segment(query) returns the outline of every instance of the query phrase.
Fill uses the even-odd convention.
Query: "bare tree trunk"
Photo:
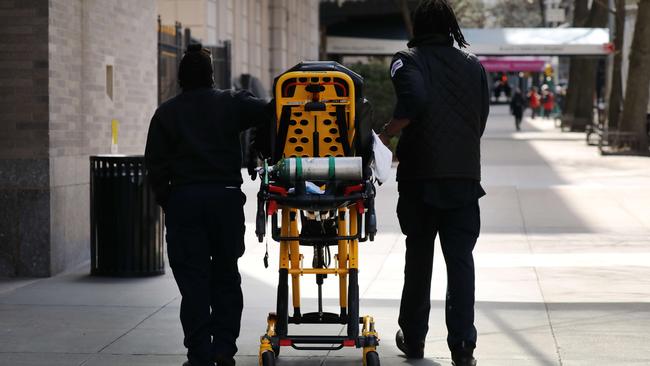
[[[566,105],[565,109],[563,125],[568,125],[572,131],[584,131],[587,125],[591,123],[593,119],[593,109],[596,84],[596,74],[598,61],[594,59],[590,59],[573,57],[570,64],[570,71]],[[600,2],[594,1],[588,12],[588,16],[585,17],[583,11],[586,9],[585,0],[576,0],[576,8],[574,14],[574,26],[581,27],[604,27],[607,21],[608,9]]]
[[[589,4],[588,0],[575,0],[574,6],[573,23],[573,27],[580,27],[584,25],[589,15]]]
[[[411,16],[411,12],[408,5],[408,0],[399,0],[399,3],[400,11],[402,15],[405,26],[409,36],[409,38],[413,38],[413,28]]]
[[[629,59],[629,69],[626,87],[626,92],[623,111],[620,123],[620,130],[628,132],[633,132],[636,136],[638,140],[638,152],[642,154],[648,154],[649,143],[648,139],[646,121],[648,109],[648,103],[650,96],[650,0],[640,0],[639,2],[635,28]]]
[[[584,59],[577,57],[571,57],[570,61],[569,70],[568,88],[567,89],[565,105],[563,113],[563,120],[562,125],[571,127],[576,113],[576,108],[578,104],[577,98],[580,92],[578,82],[581,78],[581,71],[584,66]],[[588,0],[575,0],[573,18],[573,27],[582,27],[586,23],[589,13]]]
[[[622,81],[622,68],[623,54],[625,23],[625,0],[615,0],[616,11],[615,20],[615,32],[614,45],[615,51],[612,70],[612,81],[608,104],[608,120],[607,124],[609,129],[616,129],[619,121],[623,98]]]
[[[547,26],[546,17],[546,12],[545,1],[543,0],[539,0],[538,2],[540,7],[541,21],[541,27],[545,27]]]

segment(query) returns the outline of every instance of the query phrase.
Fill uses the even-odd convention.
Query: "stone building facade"
[[[2,19],[0,23],[0,116],[0,275],[27,274],[44,274],[40,269],[49,265],[49,193],[49,106],[48,87],[49,83],[48,38],[49,8],[46,1],[27,1],[23,2],[2,0],[0,4]]]
[[[218,45],[224,41],[232,41],[232,74],[235,78],[242,74],[249,74],[258,78],[269,90],[274,77],[300,61],[318,59],[319,41],[319,0],[158,0],[160,16],[163,24],[172,24],[177,21],[191,29],[193,37],[200,39],[204,45]]]
[[[0,135],[0,276],[48,276],[74,267],[89,258],[89,155],[111,152],[111,120],[119,120],[119,153],[143,154],[149,120],[157,104],[157,0],[0,0]]]
[[[207,46],[230,40],[232,45],[232,75],[249,74],[258,78],[270,89],[273,77],[301,60],[315,60],[318,56],[319,32],[319,0],[0,0],[0,126],[0,276],[49,276],[75,267],[89,258],[89,155],[109,153],[111,145],[111,120],[119,120],[119,154],[143,154],[150,117],[157,106],[157,15],[161,15],[163,23],[170,24],[179,21]]]

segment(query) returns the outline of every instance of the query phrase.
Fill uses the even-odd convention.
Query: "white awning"
[[[571,55],[607,55],[613,51],[610,43],[609,32],[608,28],[504,28],[500,29],[467,29],[463,30],[465,37],[470,44],[468,51],[478,55],[492,55],[496,56],[515,55],[550,55],[554,56]],[[391,55],[407,47],[406,40],[399,40],[349,37],[327,36],[327,53],[342,55]]]

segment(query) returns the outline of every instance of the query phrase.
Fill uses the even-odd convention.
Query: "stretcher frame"
[[[344,182],[342,192],[319,195],[301,194],[300,181],[291,195],[286,186],[279,185],[270,176],[268,167],[265,163],[258,200],[258,209],[256,233],[261,243],[266,234],[267,218],[271,221],[271,237],[280,243],[279,254],[279,275],[276,310],[268,315],[266,333],[260,338],[259,361],[260,366],[273,366],[282,346],[302,350],[338,350],[344,347],[363,348],[363,365],[368,366],[380,365],[376,349],[379,341],[372,316],[359,317],[359,286],[358,282],[359,260],[359,243],[374,239],[376,228],[374,206],[374,186],[370,177],[365,177],[359,182]],[[338,157],[354,155],[357,130],[355,82],[342,66],[330,67],[333,63],[323,63],[324,70],[312,70],[319,67],[313,63],[309,70],[290,71],[280,76],[275,82],[276,114],[278,122],[273,130],[273,163],[283,158]],[[321,285],[318,294],[318,312],[301,313],[301,277],[305,275],[317,275],[317,281],[330,274],[338,277],[340,314],[323,311]],[[299,232],[299,219],[302,211],[336,211],[336,235],[307,237]],[[331,268],[304,267],[301,245],[317,245],[337,246],[338,251],[334,258],[335,265]],[[345,335],[291,335],[288,330],[290,324],[340,324],[348,326]],[[293,315],[289,316],[289,278],[291,282]],[[333,177],[327,187],[341,184]],[[300,123],[294,116],[301,117]]]

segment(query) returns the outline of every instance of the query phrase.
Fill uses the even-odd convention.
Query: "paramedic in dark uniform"
[[[453,10],[446,0],[421,1],[413,14],[414,37],[408,44],[408,49],[397,53],[392,60],[390,71],[397,98],[393,118],[386,126],[380,137],[384,143],[401,132],[397,153],[399,164],[397,171],[399,197],[397,213],[401,229],[406,236],[406,255],[405,278],[400,308],[399,322],[400,328],[396,337],[397,346],[409,358],[423,358],[430,308],[430,291],[435,237],[439,235],[447,269],[446,322],[448,333],[447,341],[454,365],[459,366],[476,365],[472,350],[476,347],[477,333],[474,324],[474,294],[475,278],[472,252],[480,232],[479,198],[486,194],[480,184],[480,142],[489,112],[489,95],[486,72],[475,56],[453,47],[454,40],[461,49],[467,45],[458,24]]]
[[[235,365],[236,341],[239,335],[243,300],[237,261],[244,252],[244,194],[240,191],[242,162],[239,133],[252,126],[270,121],[272,110],[267,102],[253,97],[250,93],[214,89],[211,54],[200,45],[190,45],[180,64],[178,75],[182,93],[162,104],[155,113],[150,123],[145,155],[147,167],[157,201],[164,209],[169,262],[182,297],[180,314],[188,360],[184,366]]]

